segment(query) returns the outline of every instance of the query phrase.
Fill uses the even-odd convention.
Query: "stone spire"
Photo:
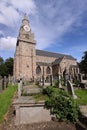
[[[20,27],[20,30],[19,35],[20,35],[25,32],[29,33],[27,32],[31,31],[29,22],[28,17],[29,16],[25,13],[23,18],[22,23]],[[27,31],[28,30],[30,31]]]
[[[18,37],[18,41],[20,40],[24,42],[24,41],[30,43],[36,44],[36,41],[34,39],[34,35],[31,31],[31,30],[28,18],[27,14],[25,12],[24,17],[22,21],[22,24],[21,24]],[[18,44],[18,42],[16,43]]]
[[[29,25],[29,22],[27,14],[25,12],[24,17],[22,21],[22,25]]]

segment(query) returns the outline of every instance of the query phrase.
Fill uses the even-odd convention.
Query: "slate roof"
[[[41,62],[36,62],[37,65],[49,66],[51,66],[51,63]]]
[[[65,56],[66,58],[71,60],[75,60],[75,58],[70,55],[68,55],[57,53],[50,52],[42,50],[36,50],[36,55],[49,57],[53,57],[57,58],[57,59]]]
[[[53,65],[55,65],[60,64],[60,63],[64,57],[62,57],[60,58],[55,60],[52,64]]]

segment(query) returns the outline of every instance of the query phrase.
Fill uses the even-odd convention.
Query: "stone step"
[[[51,118],[50,111],[44,108],[44,101],[40,101],[37,103],[35,103],[35,100],[32,100],[32,97],[20,97],[20,98],[13,102],[13,106],[15,106],[16,116],[15,121],[15,125],[26,124],[37,123],[42,122],[46,122],[51,120]]]

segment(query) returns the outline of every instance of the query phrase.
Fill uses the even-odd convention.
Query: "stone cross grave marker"
[[[72,96],[73,96],[74,99],[78,98],[77,97],[74,92],[74,89],[72,84],[68,79],[67,85],[68,93]]]

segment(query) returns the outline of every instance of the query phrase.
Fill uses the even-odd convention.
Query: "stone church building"
[[[77,76],[79,72],[76,59],[74,58],[70,55],[61,54],[57,53],[49,52],[42,50],[38,50],[34,47],[36,47],[36,42],[34,38],[34,35],[31,30],[28,19],[26,15],[25,14],[21,24],[19,34],[17,39],[15,55],[14,56],[14,77],[16,80],[20,77],[19,76],[23,78],[25,80],[41,80],[42,77],[46,83],[49,79],[50,76],[53,79],[57,77],[59,75],[63,76],[65,73],[72,77]]]

